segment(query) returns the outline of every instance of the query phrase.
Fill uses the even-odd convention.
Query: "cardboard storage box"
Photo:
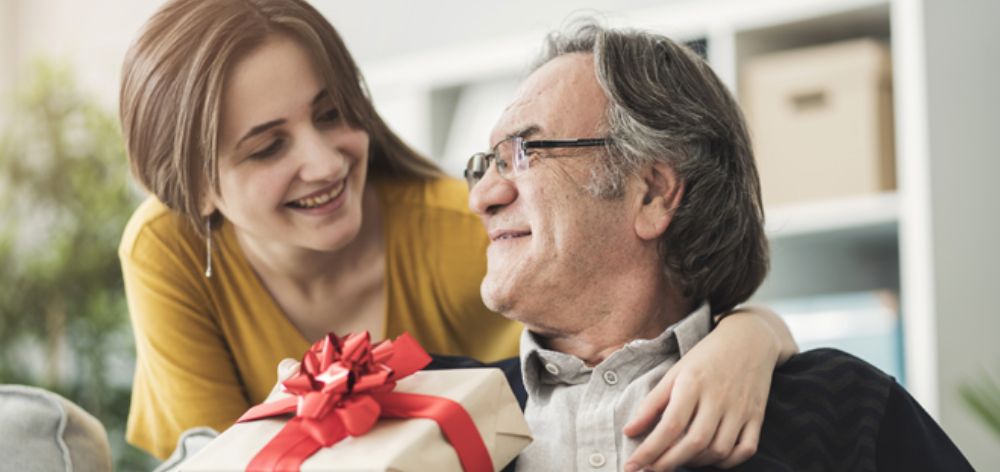
[[[761,180],[765,206],[769,206],[890,191],[895,188],[894,146],[890,56],[887,46],[874,39],[859,39],[849,41],[758,56],[750,59],[743,71],[741,102],[747,116]]]

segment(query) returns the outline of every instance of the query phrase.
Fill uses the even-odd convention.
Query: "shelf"
[[[890,9],[887,3],[872,2],[871,4],[860,4],[821,16],[803,16],[792,21],[748,27],[737,31],[738,61],[742,63],[747,58],[759,54],[831,43],[862,37],[878,38],[886,42],[891,42],[890,21]]]
[[[898,195],[894,192],[868,195],[782,206],[765,210],[766,220],[766,230],[771,240],[819,233],[857,231],[865,232],[872,231],[881,232],[880,228],[898,224],[899,208]]]
[[[767,228],[771,249],[771,269],[767,278],[755,297],[758,301],[836,293],[878,289],[899,290],[899,250],[898,197],[894,192],[783,206],[766,211]]]

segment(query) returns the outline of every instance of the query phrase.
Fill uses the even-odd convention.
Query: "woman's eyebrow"
[[[246,140],[254,136],[262,133],[274,127],[285,123],[287,121],[284,119],[277,119],[255,126],[248,131],[236,144],[233,149],[239,148],[242,143]]]
[[[233,149],[238,148],[244,141],[250,138],[266,131],[274,127],[285,123],[286,119],[277,119],[253,127],[237,142]],[[312,106],[314,106],[330,95],[327,89],[319,91],[312,101]]]

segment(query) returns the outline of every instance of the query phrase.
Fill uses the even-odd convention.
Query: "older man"
[[[647,466],[662,470],[675,467],[670,454],[651,464],[658,455],[637,448],[642,438],[625,435],[625,423],[668,369],[710,330],[713,315],[730,309],[752,295],[766,275],[768,256],[758,178],[743,118],[733,98],[707,65],[693,53],[662,36],[585,25],[567,35],[551,35],[545,55],[493,129],[493,151],[471,157],[466,173],[471,188],[470,205],[482,218],[489,234],[488,271],[480,290],[488,307],[527,326],[521,340],[521,369],[528,396],[526,415],[536,440],[518,459],[518,470],[635,470]],[[972,468],[938,427],[891,378],[842,353],[823,351],[801,356],[777,371],[758,453],[741,467],[752,470],[882,470],[895,465],[908,470],[964,470]],[[740,438],[711,436],[718,425],[695,422],[684,434],[698,438],[691,447],[731,448]],[[694,408],[683,399],[672,399],[670,408]]]

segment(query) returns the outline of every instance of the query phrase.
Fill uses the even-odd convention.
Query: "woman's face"
[[[219,140],[219,166],[220,194],[210,196],[209,203],[231,221],[241,236],[263,245],[287,245],[321,251],[339,250],[353,240],[361,225],[361,204],[366,175],[369,137],[365,131],[352,128],[342,118],[344,110],[338,110],[329,98],[328,92],[306,50],[290,37],[275,35],[235,64],[225,82]]]

